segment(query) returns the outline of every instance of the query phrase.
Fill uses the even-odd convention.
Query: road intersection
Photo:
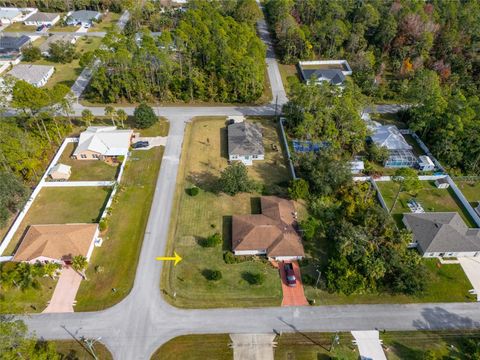
[[[160,289],[162,262],[154,260],[156,256],[171,255],[165,254],[176,183],[186,123],[196,116],[235,115],[274,115],[276,111],[275,101],[280,107],[287,99],[265,23],[259,22],[259,33],[268,46],[267,60],[268,70],[273,96],[272,104],[261,106],[208,106],[154,107],[155,113],[168,119],[170,128],[139,260],[133,288],[127,297],[111,308],[96,312],[45,314],[34,314],[22,316],[28,326],[38,336],[47,339],[70,339],[74,337],[100,338],[116,359],[124,360],[148,359],[156,349],[171,338],[186,334],[217,333],[261,333],[302,331],[342,331],[384,329],[391,330],[444,329],[463,329],[480,328],[480,303],[413,304],[403,305],[348,305],[330,306],[214,309],[202,310],[176,308],[165,301]],[[96,115],[104,115],[104,107],[87,107]],[[85,107],[75,103],[74,112],[78,116]],[[123,107],[129,115],[133,113],[134,107]],[[177,266],[189,266],[187,257]]]

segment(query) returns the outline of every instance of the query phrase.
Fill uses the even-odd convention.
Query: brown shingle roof
[[[40,257],[45,257],[60,260],[64,257],[69,256],[81,255],[86,256],[97,229],[97,224],[57,224],[55,225],[32,225],[30,226],[14,256],[13,261],[30,261]]]
[[[265,250],[268,256],[304,256],[304,249],[300,238],[294,228],[295,220],[294,215],[295,209],[292,201],[273,196],[263,196],[261,200],[262,214],[252,215],[236,215],[232,217],[232,244],[233,250]]]

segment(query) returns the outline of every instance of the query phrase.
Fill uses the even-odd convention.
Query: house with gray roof
[[[53,74],[54,72],[54,67],[47,65],[17,64],[6,74],[20,80],[26,81],[26,82],[37,87],[41,87],[45,85]]]
[[[101,13],[96,11],[86,10],[79,10],[71,13],[68,17],[66,21],[67,26],[68,25],[90,25],[95,21],[99,21],[101,17]]]
[[[352,71],[347,61],[345,60],[316,60],[314,61],[302,61],[298,64],[303,80],[308,83],[320,84],[326,82],[333,85],[342,87],[346,79],[346,76],[352,75]]]
[[[480,228],[469,228],[461,217],[457,212],[431,212],[429,213],[408,213],[403,215],[403,222],[407,228],[413,233],[414,244],[423,257],[480,257]]]
[[[21,56],[21,50],[31,42],[31,39],[27,36],[24,35],[20,36],[0,35],[0,61],[13,61],[17,59]]]
[[[41,50],[42,55],[47,56],[51,55],[49,53],[51,44],[59,42],[64,42],[72,44],[75,44],[77,40],[78,35],[77,37],[74,33],[70,34],[55,34],[48,36],[48,38],[39,46],[40,52]]]
[[[42,26],[40,25],[52,26],[60,20],[60,15],[61,14],[55,13],[36,12],[25,19],[24,24],[28,26]]]
[[[261,129],[258,124],[242,121],[244,122],[233,123],[228,126],[228,152],[230,161],[240,161],[247,166],[252,164],[254,160],[264,160],[264,156],[263,137]]]

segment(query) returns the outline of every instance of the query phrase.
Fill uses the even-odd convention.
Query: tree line
[[[173,30],[164,30],[159,38],[152,37],[147,30],[137,33],[124,35],[112,32],[105,37],[103,46],[92,55],[85,55],[84,59],[90,56],[90,62],[94,57],[99,62],[85,96],[92,101],[106,103],[122,101],[134,102],[149,101],[180,101],[253,102],[261,96],[263,91],[265,71],[265,47],[257,36],[251,20],[238,21],[226,14],[223,5],[219,2],[193,1],[186,12],[181,13],[181,17]]]

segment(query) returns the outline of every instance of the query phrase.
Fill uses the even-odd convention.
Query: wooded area
[[[144,27],[149,18],[157,17],[171,19],[171,13],[156,13],[142,20],[133,15],[125,35],[110,33],[105,38],[103,47],[95,52],[94,57],[100,61],[85,95],[88,100],[106,103],[122,101],[134,102],[145,101],[206,101],[243,103],[256,101],[262,94],[265,74],[265,47],[257,36],[253,21],[248,17],[239,21],[228,15],[227,6],[219,2],[193,1],[186,12],[174,11],[175,24],[165,25],[161,36],[154,38]],[[143,9],[141,15],[148,10]]]

